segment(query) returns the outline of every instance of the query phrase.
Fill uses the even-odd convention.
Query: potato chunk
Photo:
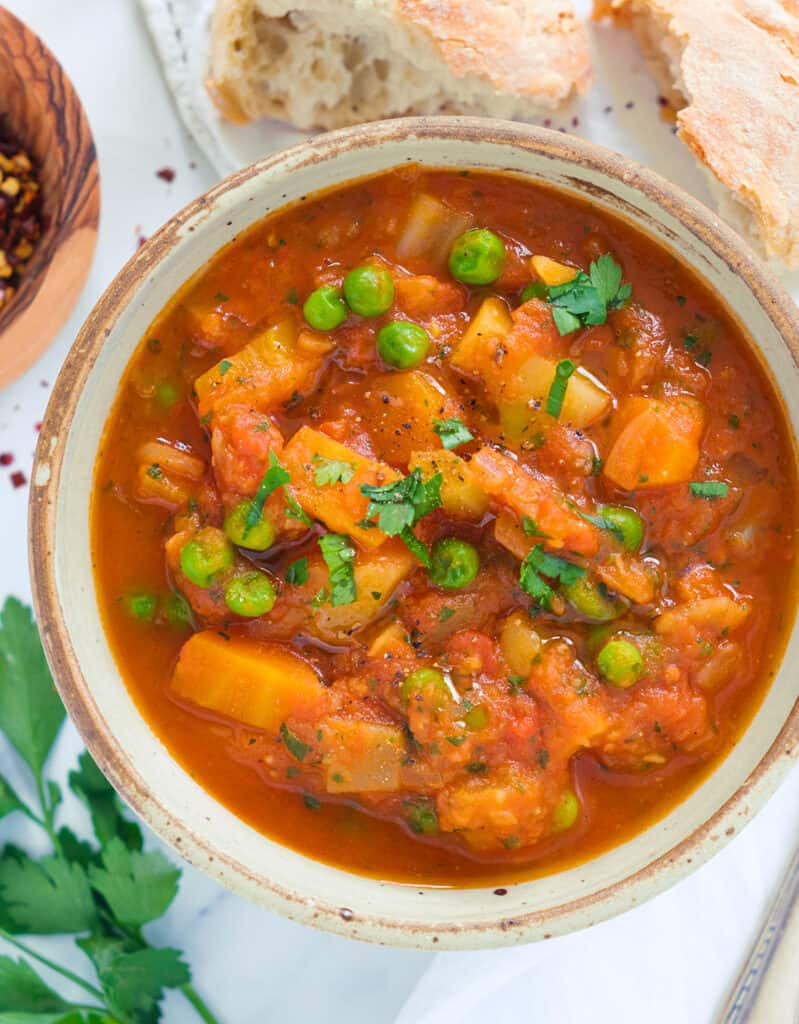
[[[443,510],[451,516],[475,520],[480,520],[488,509],[488,497],[479,484],[469,464],[453,452],[443,450],[412,452],[409,469],[420,468],[425,481],[437,473],[443,475],[440,494]]]
[[[376,377],[369,384],[364,394],[365,420],[378,457],[394,465],[407,466],[414,451],[432,447],[440,447],[440,441],[434,431],[435,420],[459,417],[462,408],[438,383],[425,373],[415,370],[407,372],[386,374]]]
[[[327,772],[326,787],[329,793],[370,792],[390,792],[400,789],[400,768],[405,755],[405,740],[402,730],[398,726],[341,718],[329,720],[323,728],[324,760]]]
[[[325,690],[312,668],[299,656],[282,647],[240,637],[226,640],[215,631],[204,631],[193,635],[183,646],[171,680],[171,688],[176,695],[202,707],[248,725],[276,733],[287,716],[308,715],[325,706]]]
[[[492,338],[502,338],[509,333],[513,325],[510,312],[507,305],[502,299],[492,296],[484,300],[451,355],[450,362],[456,368],[468,373],[475,372],[482,359],[482,353]]]
[[[265,331],[236,353],[221,360],[198,378],[194,384],[201,416],[205,416],[221,405],[236,402],[262,410],[272,408],[312,385],[325,357],[333,349],[333,343],[325,336],[297,326],[294,320],[287,319]]]
[[[564,264],[542,255],[533,255],[530,260],[531,270],[549,287],[558,286],[573,280],[580,273],[579,268]]]
[[[400,260],[426,260],[433,266],[443,266],[446,262],[450,247],[456,238],[470,227],[472,216],[454,210],[436,197],[425,193],[418,193],[412,201],[396,245],[396,251]]]
[[[377,528],[365,529],[357,524],[367,516],[368,499],[361,494],[360,485],[385,485],[399,479],[400,474],[389,466],[361,454],[314,429],[304,426],[290,440],[283,450],[283,463],[291,475],[291,490],[304,511],[314,518],[320,519],[331,531],[349,534],[369,549],[374,549],[385,543],[386,535]],[[336,482],[317,484],[316,475],[332,462],[342,463],[347,469],[344,477]]]
[[[689,481],[699,459],[701,440],[705,424],[705,413],[703,405],[692,397],[681,395],[666,400],[638,397],[629,398],[617,415],[622,425],[604,464],[604,474],[622,489],[631,490]]]

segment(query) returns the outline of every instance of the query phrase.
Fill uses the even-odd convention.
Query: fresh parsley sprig
[[[605,324],[608,309],[620,308],[630,297],[633,289],[630,283],[622,283],[622,269],[608,252],[590,264],[589,273],[580,272],[569,283],[548,287],[548,300],[552,306],[553,318],[560,335],[565,335],[583,326]]]
[[[460,445],[473,440],[473,436],[464,423],[458,417],[448,419],[433,419],[433,430],[439,437],[444,448],[448,450],[452,450]]]
[[[36,797],[32,806],[0,775],[0,819],[19,812],[40,827],[51,843],[51,852],[37,859],[10,842],[0,850],[0,937],[27,957],[23,960],[0,955],[0,1021],[4,1024],[158,1024],[165,989],[180,989],[206,1024],[218,1022],[191,985],[190,969],[177,949],[150,945],[141,928],[164,914],[177,893],[180,872],[160,851],[144,851],[141,829],[124,815],[122,803],[86,751],[79,758],[78,769],[69,774],[68,787],[88,807],[95,839],[87,841],[65,826],[57,827],[57,815],[64,798],[60,785],[45,776],[46,760],[64,719],[64,710],[54,687],[30,610],[13,597],[7,599],[0,615],[0,728],[29,769]],[[19,936],[29,934],[72,934],[96,974],[96,984],[31,949]],[[81,1002],[64,999],[31,967],[31,961],[40,963],[87,993]]]
[[[424,482],[421,469],[416,468],[408,476],[383,486],[361,485],[361,493],[370,500],[367,509],[367,522],[376,516],[378,527],[389,536],[399,536],[416,557],[426,566],[430,566],[430,557],[426,547],[413,532],[413,528],[419,520],[441,505],[440,491],[443,477],[440,472]]]
[[[546,609],[551,607],[554,591],[544,577],[550,580],[556,580],[568,586],[572,584],[585,575],[586,569],[545,551],[542,544],[536,544],[521,563],[520,570],[520,584],[523,590],[530,595],[537,604]]]
[[[318,543],[329,573],[329,582],[330,602],[333,607],[351,604],[357,600],[357,589],[354,573],[355,549],[347,536],[333,533],[329,533],[319,538]]]

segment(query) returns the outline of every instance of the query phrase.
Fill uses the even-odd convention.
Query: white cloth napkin
[[[436,955],[394,1024],[577,1024],[638,1024],[710,1024],[756,933],[757,926],[799,834],[799,774],[795,773],[753,826],[711,862],[672,891],[627,914],[588,931],[532,946],[489,952]],[[708,204],[713,205],[701,171],[661,114],[657,89],[632,39],[608,25],[592,25],[596,84],[588,95],[552,117],[551,126],[610,147],[646,164]],[[221,176],[302,138],[303,134],[275,121],[243,126],[229,125],[218,116],[202,85],[206,70],[208,17],[213,0],[139,0],[181,115],[186,125]],[[575,0],[581,15],[589,16],[590,0]],[[799,299],[799,273],[786,280]],[[347,1019],[344,1010],[329,1020]]]

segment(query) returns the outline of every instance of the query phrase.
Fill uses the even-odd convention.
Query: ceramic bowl
[[[89,271],[95,248],[99,216],[99,181],[95,149],[90,127],[81,103],[62,67],[41,40],[6,8],[0,7],[0,135],[8,134],[28,152],[36,163],[42,193],[44,230],[12,300],[0,310],[0,387],[17,377],[45,350],[72,311]]]
[[[125,367],[148,326],[177,289],[225,243],[268,213],[306,194],[410,161],[436,167],[470,167],[517,173],[582,197],[638,226],[672,251],[725,297],[732,313],[755,340],[784,400],[795,432],[799,426],[799,317],[793,303],[744,244],[709,211],[652,173],[592,144],[526,126],[482,119],[422,118],[378,123],[322,136],[238,172],[189,205],[136,253],[103,296],[81,332],[56,384],[41,432],[31,494],[31,550],[34,594],[48,658],[71,716],[103,771],[140,816],[166,841],[197,866],[246,897],[293,919],[356,938],[429,949],[490,947],[532,941],[590,925],[648,899],[703,862],[749,821],[793,764],[799,735],[799,638],[794,630],[781,670],[744,737],[725,760],[681,805],[634,839],[582,865],[539,880],[496,888],[452,889],[404,885],[365,878],[316,862],[257,833],[209,796],[172,758],[144,721],[123,684],[101,627],[90,559],[89,508],[94,461],[103,428]]]

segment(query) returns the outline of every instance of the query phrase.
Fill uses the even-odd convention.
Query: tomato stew
[[[105,626],[124,680],[156,733],[201,785],[255,828],[310,855],[365,874],[407,881],[468,885],[529,877],[579,862],[636,834],[683,798],[739,738],[774,674],[794,619],[795,456],[781,403],[750,345],[717,299],[672,255],[626,224],[572,197],[503,175],[405,168],[300,201],[260,222],[218,254],[157,319],[126,371],[97,462],[92,527],[96,580]]]

